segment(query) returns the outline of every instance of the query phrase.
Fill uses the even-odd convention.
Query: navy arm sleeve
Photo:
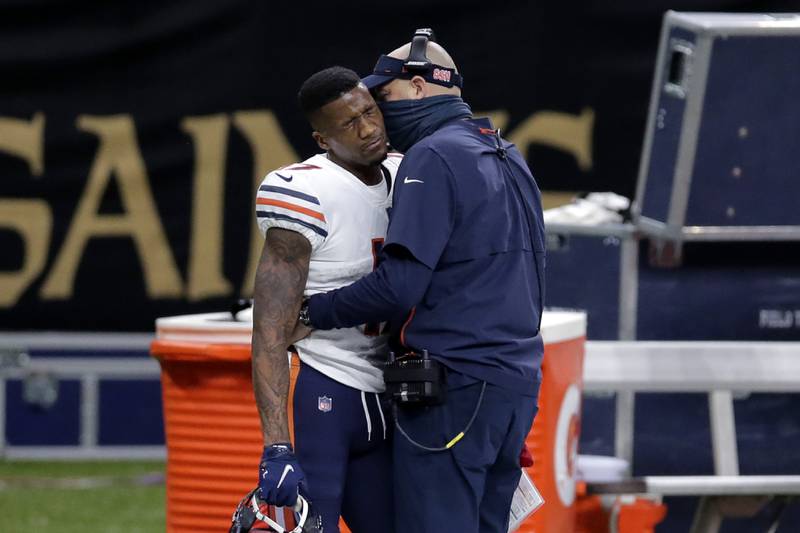
[[[426,266],[407,254],[395,253],[383,253],[383,259],[376,271],[352,284],[343,288],[311,296],[309,302],[309,316],[314,329],[327,329],[351,327],[370,322],[381,322],[386,321],[410,309],[421,300],[430,282],[432,271]]]
[[[454,222],[456,206],[455,191],[450,170],[438,154],[425,146],[410,149],[398,169],[393,204],[382,261],[377,270],[347,287],[311,297],[309,301],[309,316],[315,329],[328,329],[354,326],[370,322],[385,321],[407,312],[423,299],[434,271],[451,235]]]

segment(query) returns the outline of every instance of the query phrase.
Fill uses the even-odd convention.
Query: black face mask
[[[468,118],[472,116],[471,109],[459,96],[451,95],[440,95],[414,100],[401,100],[378,103],[382,112],[387,133],[391,145],[402,152],[408,151],[414,144],[435,131],[443,124],[452,120],[460,118]]]

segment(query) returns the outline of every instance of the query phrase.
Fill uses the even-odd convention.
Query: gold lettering
[[[82,115],[77,118],[77,128],[98,136],[100,145],[89,175],[88,181],[63,245],[49,276],[41,290],[41,297],[48,299],[69,299],[73,294],[76,271],[87,242],[93,237],[128,236],[133,239],[142,265],[147,293],[150,298],[179,297],[182,293],[182,282],[157,212],[149,185],[146,169],[136,138],[135,126],[129,114],[104,117]],[[125,214],[98,215],[99,204],[113,174],[117,181]]]
[[[188,117],[181,122],[181,129],[192,137],[195,150],[195,169],[193,181],[192,224],[188,273],[187,298],[191,301],[195,301],[210,297],[230,295],[232,288],[231,284],[223,275],[223,230],[222,217],[224,202],[224,181],[229,122],[229,118],[224,113],[205,117]]]
[[[30,121],[7,118],[0,118],[0,150],[21,158],[27,162],[31,173],[36,176],[41,176],[44,170],[44,144],[43,140],[45,123],[45,117],[43,113],[37,112]]]
[[[274,114],[270,111],[242,111],[234,114],[234,124],[242,133],[250,145],[253,154],[254,198],[258,188],[265,175],[270,171],[277,168],[297,161],[297,155],[286,138]],[[251,237],[248,267],[242,286],[241,296],[248,297],[252,296],[256,269],[263,246],[263,239],[258,228],[253,207],[251,207],[252,219]],[[255,205],[253,200],[251,206]]]
[[[579,168],[585,172],[591,170],[593,165],[592,146],[594,120],[595,114],[591,108],[584,108],[580,115],[551,111],[541,111],[534,114],[519,125],[507,136],[508,140],[514,143],[527,159],[530,144],[535,143],[550,146],[565,151],[575,157]]]
[[[0,227],[11,229],[22,238],[24,249],[22,266],[17,272],[0,272],[0,307],[6,308],[15,305],[27,287],[42,271],[46,262],[52,227],[52,213],[50,207],[44,200],[27,199],[2,199],[0,203]],[[23,159],[27,162],[31,175],[42,176],[44,169],[44,139],[45,117],[43,113],[37,112],[30,121],[1,117],[0,122],[0,151]]]
[[[43,200],[25,199],[6,199],[0,201],[0,227],[10,228],[16,231],[22,238],[25,248],[23,265],[19,271],[11,273],[7,272],[0,273],[0,307],[12,307],[18,300],[26,288],[41,272],[45,266],[52,228],[52,213],[47,203]]]
[[[493,110],[495,111],[481,112],[474,113],[474,117],[485,117],[489,118],[491,122],[493,127],[501,130],[501,134],[505,136],[504,131],[509,119],[509,113],[504,110]]]

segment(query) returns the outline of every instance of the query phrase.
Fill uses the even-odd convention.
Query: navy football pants
[[[519,455],[538,408],[536,397],[521,395],[487,383],[482,403],[472,427],[462,439],[449,450],[441,452],[427,452],[414,447],[399,432],[395,432],[394,445],[395,505],[396,531],[420,533],[448,532],[469,533],[507,533],[511,501],[520,479]],[[398,416],[401,426],[418,443],[431,447],[443,446],[464,429],[475,408],[481,389],[481,383],[451,371],[448,375],[448,396],[445,405],[425,408],[400,408]]]
[[[310,500],[313,506],[322,516],[324,533],[339,533],[338,521],[340,513],[353,533],[389,533],[394,531],[393,496],[391,461],[391,428],[379,395],[360,391],[337,382],[302,362],[293,395],[294,441],[297,458],[306,475]]]

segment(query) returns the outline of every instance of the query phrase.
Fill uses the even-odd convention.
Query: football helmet
[[[306,499],[299,495],[294,509],[271,505],[260,499],[260,491],[257,487],[251,491],[241,500],[233,514],[229,533],[323,533],[321,517],[312,510],[311,505]]]

